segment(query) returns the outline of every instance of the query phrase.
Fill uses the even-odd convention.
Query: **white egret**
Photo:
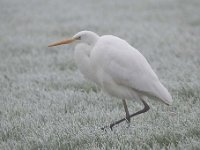
[[[106,92],[112,96],[122,99],[124,107],[126,113],[126,117],[109,125],[111,129],[116,125],[126,120],[130,123],[130,118],[134,116],[145,112],[149,110],[149,106],[144,100],[144,96],[156,98],[169,105],[173,101],[171,96],[167,89],[163,85],[158,78],[145,58],[138,50],[134,48],[125,41],[115,36],[109,35],[100,36],[93,32],[89,31],[82,31],[72,36],[74,37],[58,42],[49,45],[49,47],[65,44],[68,44],[77,41],[79,42],[75,48],[75,52],[74,54],[76,63],[78,67],[84,76],[98,85]],[[125,100],[137,100],[142,102],[144,106],[143,109],[133,114],[129,114],[128,108]]]

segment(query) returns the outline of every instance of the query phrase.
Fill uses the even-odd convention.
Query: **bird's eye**
[[[80,40],[81,40],[81,36],[80,36],[75,39]]]

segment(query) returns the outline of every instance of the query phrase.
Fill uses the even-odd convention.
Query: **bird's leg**
[[[130,126],[130,116],[126,102],[126,100],[124,99],[122,99],[124,108],[126,113],[126,118],[125,119],[128,123]],[[104,127],[100,129],[105,130],[106,127],[107,129],[107,126]],[[112,131],[112,128],[111,129]]]
[[[144,104],[144,108],[141,110],[131,115],[130,114],[130,119],[132,117],[140,114],[146,112],[150,109],[149,105],[143,100],[141,98],[142,103]],[[126,118],[124,118],[122,119],[117,121],[111,124],[110,125],[110,126],[111,131],[113,127],[118,124],[126,120]]]
[[[126,102],[126,100],[124,99],[122,99],[124,107],[126,114],[126,120],[129,124],[130,122],[130,116]]]

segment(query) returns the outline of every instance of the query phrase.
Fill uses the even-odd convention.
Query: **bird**
[[[94,32],[85,30],[79,32],[70,38],[65,39],[51,44],[47,46],[50,47],[76,42],[74,54],[74,58],[78,68],[85,78],[90,80],[99,86],[105,92],[109,95],[117,98],[122,100],[125,112],[125,117],[112,123],[108,126],[106,126],[100,129],[104,130],[108,127],[112,130],[114,126],[118,125],[122,122],[127,121],[130,125],[131,117],[147,112],[150,108],[145,99],[146,97],[157,100],[163,102],[168,105],[172,104],[173,100],[171,95],[167,89],[160,81],[158,77],[146,59],[137,49],[133,47],[126,41],[120,38],[113,35],[104,35],[100,36]],[[140,102],[144,105],[143,109],[130,115],[126,101],[131,100]]]

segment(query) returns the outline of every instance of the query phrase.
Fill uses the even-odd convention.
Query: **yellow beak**
[[[53,43],[47,46],[50,47],[61,45],[66,44],[68,44],[73,42],[77,39],[72,38],[68,39],[67,39],[57,42]]]

